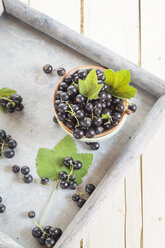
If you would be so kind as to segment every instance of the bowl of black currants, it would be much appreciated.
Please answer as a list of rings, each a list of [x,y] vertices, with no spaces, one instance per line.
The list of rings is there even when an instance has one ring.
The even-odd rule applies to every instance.
[[[122,70],[116,73],[112,70],[97,66],[81,66],[70,71],[63,76],[56,86],[54,93],[53,102],[56,118],[63,130],[75,138],[87,142],[93,142],[105,139],[110,138],[120,130],[129,114],[136,112],[137,106],[134,104],[129,104],[127,96],[130,98],[136,94],[136,89],[129,85],[130,81],[130,72],[127,70]]]

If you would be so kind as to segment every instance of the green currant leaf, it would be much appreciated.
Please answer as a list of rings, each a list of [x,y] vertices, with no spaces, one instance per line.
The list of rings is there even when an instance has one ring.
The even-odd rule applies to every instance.
[[[102,117],[100,118],[105,119],[109,118],[109,115],[107,114],[102,114]]]
[[[109,69],[105,70],[105,75],[106,79],[105,81],[107,84],[109,88],[109,91],[111,94],[112,95],[119,98],[125,98],[129,99],[135,96],[137,92],[137,90],[131,86],[129,85],[131,81],[131,75],[129,70],[123,70],[115,72]]]
[[[66,171],[69,175],[70,171],[70,170],[62,164],[63,160],[66,156],[70,156],[73,157],[74,161],[79,160],[82,162],[82,168],[79,170],[74,170],[73,173],[76,177],[76,181],[78,184],[82,183],[82,178],[86,175],[91,164],[93,159],[93,154],[89,153],[81,154],[77,153],[77,149],[74,141],[72,137],[68,135],[67,135],[55,146],[53,150],[45,149],[47,148],[40,148],[36,159],[37,172],[40,177],[46,177],[50,179],[50,180],[54,179],[58,179],[59,172],[62,171]]]
[[[98,84],[97,75],[95,69],[92,69],[88,74],[85,80],[83,80],[79,79],[79,90],[80,94],[81,94],[91,100],[94,99],[94,100],[98,99],[98,95],[103,85],[102,84]]]
[[[1,89],[0,90],[0,98],[3,97],[9,98],[11,95],[16,93],[16,91],[8,88],[3,88]]]

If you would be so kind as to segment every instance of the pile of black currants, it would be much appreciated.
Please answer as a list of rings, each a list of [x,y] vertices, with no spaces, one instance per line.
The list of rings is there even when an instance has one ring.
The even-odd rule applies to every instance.
[[[121,119],[125,111],[124,100],[114,97],[108,92],[108,86],[105,82],[104,70],[96,69],[98,84],[102,84],[102,88],[99,94],[99,98],[96,100],[90,100],[83,96],[79,91],[79,79],[85,80],[90,70],[79,70],[70,75],[66,75],[63,80],[60,84],[55,96],[55,100],[54,105],[57,112],[58,119],[69,129],[73,132],[73,134],[76,139],[80,139],[84,137],[88,138],[92,138],[96,135],[100,134],[117,126]],[[136,105],[130,105],[130,111],[135,112],[136,110]]]
[[[24,176],[23,179],[26,184],[29,184],[33,182],[33,178],[31,174],[29,174],[30,172],[30,168],[28,166],[24,166],[20,168],[18,165],[13,165],[12,168],[13,173],[19,173],[20,170],[22,172],[20,173]]]
[[[58,227],[54,228],[51,226],[47,226],[43,229],[39,228],[40,227],[35,227],[32,231],[32,235],[33,237],[38,239],[40,244],[43,246],[47,247],[48,248],[52,248],[56,243],[61,236],[62,234],[62,230],[59,228]]]
[[[72,200],[77,203],[77,206],[81,208],[85,203],[86,201],[87,200],[83,198],[82,195],[86,195],[85,194],[81,192],[82,193],[75,194],[72,196]],[[95,189],[95,186],[92,184],[87,184],[85,188],[85,190],[88,195],[88,196],[92,194]]]
[[[74,190],[75,190],[78,185],[76,181],[75,182],[76,178],[75,175],[73,173],[74,170],[78,170],[82,168],[82,164],[81,162],[77,160],[78,161],[74,161],[72,157],[65,157],[63,161],[64,166],[66,166],[69,170],[70,168],[70,172],[68,175],[67,172],[63,171],[62,170],[59,174],[59,179],[61,180],[60,182],[60,186],[62,189],[66,189],[68,188]]]
[[[2,203],[2,197],[0,195],[0,214],[5,212],[6,208],[7,207],[3,204]]]
[[[12,139],[11,135],[7,135],[5,131],[1,129],[0,130],[0,157],[4,157],[3,156],[9,159],[14,157],[15,153],[14,149],[16,148],[17,144],[16,140]]]
[[[20,95],[16,94],[14,94],[9,97],[10,98],[4,97],[0,98],[0,106],[4,108],[4,110],[7,110],[7,112],[12,113],[16,110],[17,111],[22,111],[24,109],[24,105],[22,103],[23,99]]]

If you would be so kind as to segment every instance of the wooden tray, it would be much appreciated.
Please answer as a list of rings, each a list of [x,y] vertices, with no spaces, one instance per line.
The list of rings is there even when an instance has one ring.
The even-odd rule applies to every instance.
[[[39,12],[16,0],[4,0],[4,11],[0,18],[0,61],[1,75],[0,88],[6,86],[17,90],[24,97],[25,113],[6,114],[0,113],[0,128],[4,129],[18,141],[18,146],[15,157],[11,160],[1,159],[0,164],[1,168],[0,177],[0,193],[3,197],[7,209],[6,214],[0,216],[1,220],[0,231],[0,248],[41,247],[30,234],[34,225],[31,220],[27,218],[27,212],[32,209],[37,213],[36,220],[39,221],[46,203],[50,196],[53,187],[42,187],[36,183],[28,185],[24,184],[21,178],[11,173],[11,165],[16,164],[21,166],[29,165],[33,176],[37,179],[35,160],[39,147],[51,148],[66,135],[60,127],[56,126],[52,121],[53,113],[52,99],[54,89],[59,79],[56,75],[46,75],[41,71],[44,64],[49,63],[56,67],[63,66],[68,70],[82,65],[97,64],[116,70],[127,69],[131,71],[133,84],[138,88],[138,93],[134,101],[138,106],[138,111],[133,115],[128,117],[126,123],[120,132],[110,140],[102,142],[100,150],[94,153],[94,161],[84,181],[82,188],[87,183],[98,185],[95,191],[81,210],[71,201],[72,191],[57,190],[50,213],[45,224],[60,226],[65,231],[55,247],[62,248],[70,248],[77,247],[80,240],[93,220],[102,209],[103,202],[108,200],[115,191],[116,185],[126,174],[128,168],[133,166],[144,148],[149,142],[165,118],[165,82],[120,56],[59,23],[53,19]],[[75,141],[80,152],[90,152],[82,142]]]

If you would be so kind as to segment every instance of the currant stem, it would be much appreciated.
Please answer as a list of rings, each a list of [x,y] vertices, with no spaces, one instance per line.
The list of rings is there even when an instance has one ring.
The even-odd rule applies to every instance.
[[[71,170],[69,174],[68,175],[68,180],[69,182],[69,178],[72,174],[74,169],[74,166],[72,162],[71,164],[72,166],[70,170]]]
[[[51,234],[46,233],[42,228],[41,225],[40,225],[35,221],[33,219],[33,223],[40,228],[40,229],[44,234],[49,236]]]
[[[4,148],[5,144],[5,142],[0,143],[2,144],[1,149],[1,157],[3,157]]]
[[[59,180],[58,180],[54,182],[56,182],[56,183],[50,198],[48,202],[47,208],[46,209],[44,213],[44,215],[40,223],[41,228],[46,218],[52,204],[53,199],[57,188],[58,188]]]
[[[15,103],[10,99],[6,97],[0,97],[0,99],[7,100],[9,102],[11,102],[13,107],[15,106]]]

